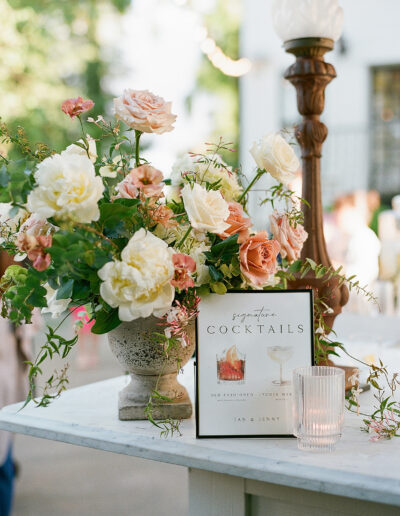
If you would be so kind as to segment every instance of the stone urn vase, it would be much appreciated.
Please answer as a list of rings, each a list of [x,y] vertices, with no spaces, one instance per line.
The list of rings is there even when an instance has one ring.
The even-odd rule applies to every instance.
[[[153,341],[152,336],[154,332],[163,332],[159,325],[160,319],[152,316],[124,323],[108,333],[109,344],[112,351],[125,371],[129,372],[131,379],[130,383],[119,393],[119,420],[137,420],[146,419],[145,410],[153,390],[157,390],[162,396],[168,397],[171,401],[163,401],[159,400],[153,405],[152,418],[157,419],[184,419],[192,416],[192,405],[185,387],[180,384],[177,379],[178,369],[187,363],[193,354],[195,347],[195,322],[191,321],[186,329],[189,343],[186,347],[178,346],[170,351],[166,360],[162,345]]]

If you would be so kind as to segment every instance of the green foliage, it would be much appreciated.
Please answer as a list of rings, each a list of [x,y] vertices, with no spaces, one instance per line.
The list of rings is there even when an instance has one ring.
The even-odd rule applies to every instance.
[[[1,184],[0,193],[0,202],[11,202],[16,206],[26,203],[27,197],[34,184],[34,180],[31,167],[25,158],[20,160],[14,161],[1,165],[0,172],[0,180]]]
[[[142,218],[138,211],[138,204],[141,202],[137,199],[119,199],[111,203],[103,203],[100,207],[100,217],[99,222],[105,235],[110,238],[129,238],[138,229],[143,226],[138,222],[142,221]]]
[[[229,264],[234,256],[237,256],[239,249],[239,244],[237,243],[238,237],[238,233],[230,236],[224,240],[218,238],[215,244],[211,247],[210,251],[204,253],[207,258],[208,264],[220,264],[225,263]]]
[[[103,307],[98,311],[96,312],[96,316],[95,323],[91,329],[92,333],[97,334],[103,334],[108,332],[119,326],[120,322],[121,322],[118,316],[118,309],[113,309],[110,307]]]
[[[98,293],[100,280],[97,274],[97,270],[112,259],[114,255],[117,251],[114,246],[113,243],[96,231],[92,231],[90,226],[86,226],[82,224],[76,226],[73,233],[64,228],[53,235],[53,242],[51,247],[48,252],[51,254],[53,269],[47,273],[58,278],[65,278],[65,281],[75,280],[88,282],[93,293]]]
[[[156,332],[152,334],[154,341],[163,346],[161,347],[164,358],[164,363],[161,371],[156,383],[155,387],[151,392],[148,402],[145,408],[145,414],[147,418],[153,425],[161,430],[160,435],[166,438],[175,434],[181,435],[180,428],[180,420],[172,419],[171,418],[159,420],[154,420],[153,413],[154,409],[166,402],[173,403],[173,399],[161,394],[158,390],[159,381],[164,371],[170,351],[181,345],[176,338],[168,338],[163,334]],[[181,365],[178,359],[177,362],[177,372],[179,372]]]
[[[31,400],[39,407],[44,407],[48,406],[50,402],[60,396],[65,389],[68,383],[67,372],[68,366],[66,366],[59,372],[54,374],[47,380],[41,397],[36,399],[35,396],[35,381],[38,376],[42,374],[40,366],[46,359],[51,359],[56,355],[63,359],[66,358],[77,341],[78,337],[77,335],[71,339],[67,339],[61,336],[56,333],[60,325],[54,330],[49,326],[47,326],[46,341],[41,347],[34,362],[28,360],[27,364],[29,367],[29,390],[28,395],[22,408],[24,408]]]
[[[31,320],[31,314],[34,307],[42,308],[47,306],[46,297],[46,289],[42,286],[43,280],[42,274],[34,269],[28,273],[18,265],[14,265],[9,267],[0,282],[0,292],[2,292],[1,302],[2,304],[2,317],[8,317],[13,323],[20,324],[24,322],[29,323]]]

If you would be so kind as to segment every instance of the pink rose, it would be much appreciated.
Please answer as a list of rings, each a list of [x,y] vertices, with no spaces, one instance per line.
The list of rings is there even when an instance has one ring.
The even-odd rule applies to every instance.
[[[280,244],[275,240],[269,240],[267,231],[262,231],[249,237],[241,246],[239,250],[240,264],[241,271],[244,277],[253,285],[257,287],[261,287],[265,286],[276,271],[277,267],[277,256],[280,250]]]
[[[184,254],[177,253],[172,256],[173,263],[175,270],[174,277],[171,281],[171,285],[181,290],[185,290],[190,287],[194,287],[194,281],[191,275],[195,272],[196,268],[196,263],[193,258]]]
[[[300,223],[295,226],[286,214],[281,215],[275,211],[270,217],[271,229],[274,239],[280,242],[282,259],[283,258],[287,257],[288,261],[292,262],[300,258],[300,257],[304,242],[308,239],[308,234]]]
[[[157,96],[146,90],[133,90],[129,89],[124,91],[122,96],[114,99],[114,113],[116,118],[122,121],[130,127],[141,132],[161,134],[173,130],[172,124],[176,121],[176,115],[171,114],[171,102],[167,102],[162,98]]]
[[[145,164],[131,170],[129,174],[124,178],[125,179],[116,186],[119,193],[119,197],[128,198],[136,198],[140,192],[146,197],[159,197],[162,193],[164,185],[162,172],[158,170],[150,165]]]
[[[80,114],[88,111],[93,108],[94,102],[90,99],[85,100],[80,96],[76,98],[67,99],[63,102],[61,108],[63,112],[71,117],[71,119]]]
[[[224,221],[230,225],[222,234],[219,234],[220,238],[224,240],[230,236],[239,233],[238,243],[243,243],[249,236],[249,229],[251,225],[251,221],[249,217],[244,217],[244,211],[242,205],[236,202],[230,202],[228,207],[230,213],[228,218]]]

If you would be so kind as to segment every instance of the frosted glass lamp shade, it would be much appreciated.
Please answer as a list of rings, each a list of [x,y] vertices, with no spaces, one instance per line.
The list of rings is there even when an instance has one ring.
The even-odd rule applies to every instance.
[[[274,0],[272,8],[272,15],[275,30],[280,38],[285,42],[293,39],[314,37],[327,38],[336,41],[341,35],[344,17],[342,8],[338,5],[338,0]]]

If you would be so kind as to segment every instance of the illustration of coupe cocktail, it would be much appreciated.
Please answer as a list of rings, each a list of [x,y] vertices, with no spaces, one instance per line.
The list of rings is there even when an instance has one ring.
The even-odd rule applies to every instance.
[[[294,351],[294,346],[268,346],[267,351],[269,358],[274,361],[279,363],[280,367],[280,375],[279,380],[273,380],[272,384],[279,385],[289,385],[291,382],[288,380],[284,380],[283,373],[283,364],[292,358]]]

